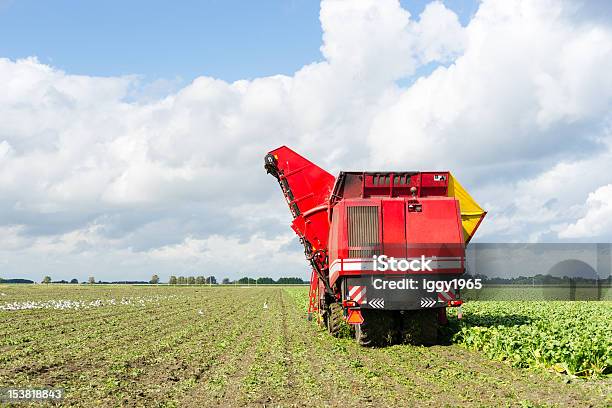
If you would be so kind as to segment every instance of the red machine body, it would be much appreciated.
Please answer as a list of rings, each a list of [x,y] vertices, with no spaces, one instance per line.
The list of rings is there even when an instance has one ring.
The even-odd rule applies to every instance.
[[[461,204],[470,198],[448,171],[428,172],[341,172],[337,178],[284,146],[270,152],[265,159],[265,169],[277,179],[293,216],[292,228],[300,238],[312,268],[310,312],[329,307],[332,302],[342,302],[345,307],[365,309],[412,310],[422,308],[424,291],[392,292],[381,288],[383,280],[395,287],[399,281],[407,276],[444,280],[459,276],[465,272],[465,246],[484,217],[484,212],[462,212]],[[418,260],[428,263],[429,269],[421,271],[379,270],[374,258],[382,255],[405,263]],[[438,293],[433,306],[439,308],[458,303],[458,293]]]
[[[268,172],[276,176],[278,180],[293,217],[292,228],[300,238],[307,240],[311,245],[314,251],[321,248],[327,248],[329,232],[328,212],[329,200],[335,181],[335,177],[285,146],[283,146],[269,153],[266,157],[266,168]]]
[[[465,251],[458,200],[447,196],[449,172],[400,172],[396,173],[370,172],[356,173],[340,173],[332,198],[329,250],[329,272],[330,284],[335,284],[340,276],[381,273],[372,269],[374,256],[383,254],[398,260],[413,260],[424,256],[431,261],[431,272],[424,273],[463,274]],[[384,274],[404,274],[407,272],[390,270]],[[410,271],[415,275],[422,272]]]

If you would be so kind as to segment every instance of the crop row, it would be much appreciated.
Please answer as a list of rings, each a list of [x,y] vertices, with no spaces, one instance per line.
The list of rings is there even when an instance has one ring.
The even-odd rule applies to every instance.
[[[464,304],[464,319],[459,322],[455,320],[451,327],[454,332],[453,341],[470,349],[482,351],[490,358],[505,361],[516,367],[527,367],[551,369],[558,372],[581,377],[596,377],[611,374],[612,367],[612,302],[606,301],[595,302],[529,301],[479,301]]]
[[[546,371],[531,373],[493,361],[481,353],[467,350],[468,344],[458,337],[461,330],[529,325],[545,318],[549,312],[535,313],[532,304],[510,304],[495,310],[477,312],[498,302],[472,302],[464,308],[465,320],[451,319],[450,332],[460,344],[428,347],[401,345],[384,348],[362,348],[353,339],[336,339],[306,319],[307,288],[181,288],[129,287],[106,288],[92,285],[87,293],[68,288],[40,288],[40,293],[30,289],[27,299],[34,301],[60,299],[120,299],[124,297],[164,297],[160,301],[139,306],[113,304],[87,309],[47,309],[0,311],[0,317],[8,324],[0,328],[0,383],[10,386],[52,386],[66,389],[65,405],[110,406],[290,406],[297,405],[332,406],[361,405],[396,406],[517,405],[524,402],[528,405],[544,400],[557,405],[605,406],[602,382],[580,382],[562,383],[559,376]],[[10,293],[1,301],[14,301]],[[589,311],[593,317],[597,308]]]

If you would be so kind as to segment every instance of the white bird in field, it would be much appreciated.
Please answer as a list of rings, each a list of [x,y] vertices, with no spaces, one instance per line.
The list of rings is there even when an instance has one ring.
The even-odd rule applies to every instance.
[[[199,309],[198,312],[199,315],[202,316],[203,316],[204,313],[203,313],[202,309]]]
[[[268,305],[267,300],[265,303],[264,301],[263,309],[268,309]]]

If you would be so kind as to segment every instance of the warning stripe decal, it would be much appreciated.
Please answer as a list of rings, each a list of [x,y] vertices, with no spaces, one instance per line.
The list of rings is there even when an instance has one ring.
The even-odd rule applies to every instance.
[[[354,286],[349,286],[349,300],[353,300],[359,304],[367,303],[366,302],[366,286],[358,285]]]
[[[454,300],[456,299],[456,295],[453,289],[450,290],[452,291],[446,292],[439,292],[438,295],[438,299],[441,301],[445,301],[445,302],[449,301]]]

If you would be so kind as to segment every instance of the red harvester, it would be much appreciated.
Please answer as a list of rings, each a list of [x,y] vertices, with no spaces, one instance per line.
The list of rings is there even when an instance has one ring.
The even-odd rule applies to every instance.
[[[312,268],[310,293],[309,316],[316,315],[320,324],[324,324],[334,336],[340,333],[343,319],[353,325],[355,336],[361,345],[379,345],[397,342],[413,342],[429,344],[436,342],[438,324],[446,321],[446,307],[461,306],[460,292],[449,284],[465,273],[465,246],[472,237],[486,213],[470,196],[448,171],[432,172],[341,172],[337,178],[283,145],[265,156],[265,170],[277,179],[293,216],[292,228],[299,237]]]

